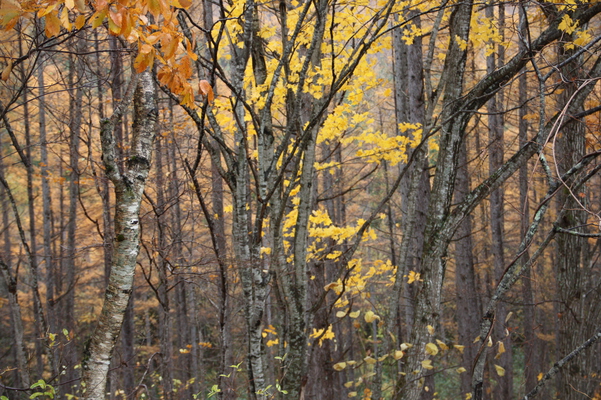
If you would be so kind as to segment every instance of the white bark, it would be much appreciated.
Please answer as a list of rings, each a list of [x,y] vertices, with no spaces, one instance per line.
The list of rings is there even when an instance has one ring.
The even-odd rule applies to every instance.
[[[84,373],[82,385],[85,400],[99,400],[105,397],[107,375],[113,350],[117,339],[132,290],[136,261],[139,250],[139,238],[140,228],[138,215],[143,192],[150,167],[151,156],[157,116],[156,93],[150,70],[139,75],[134,100],[134,120],[131,156],[127,159],[124,174],[119,174],[115,159],[116,143],[111,131],[123,108],[118,109],[111,119],[103,121],[101,135],[104,165],[107,174],[115,186],[116,205],[115,216],[115,245],[113,263],[103,306],[97,327],[91,339],[84,363]]]

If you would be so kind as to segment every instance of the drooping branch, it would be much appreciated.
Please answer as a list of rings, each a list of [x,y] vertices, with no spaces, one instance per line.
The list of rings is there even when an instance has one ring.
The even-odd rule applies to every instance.
[[[596,334],[591,337],[567,355],[562,359],[554,364],[552,368],[546,373],[535,387],[527,394],[523,398],[523,400],[528,400],[533,399],[547,382],[560,372],[562,368],[574,359],[579,355],[585,350],[590,347],[600,339],[601,339],[601,328]]]

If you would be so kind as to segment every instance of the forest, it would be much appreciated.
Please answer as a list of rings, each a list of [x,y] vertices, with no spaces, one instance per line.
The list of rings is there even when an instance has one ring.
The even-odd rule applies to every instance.
[[[40,399],[125,400],[288,400],[422,400],[601,399],[601,88],[601,2],[566,0],[519,1],[423,0],[0,0],[0,400]]]

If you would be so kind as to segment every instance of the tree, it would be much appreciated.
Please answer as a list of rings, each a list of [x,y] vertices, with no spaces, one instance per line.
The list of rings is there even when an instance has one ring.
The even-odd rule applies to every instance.
[[[599,4],[504,4],[329,1],[264,3],[248,0],[190,4],[184,0],[11,2],[0,5],[3,39],[2,158],[2,296],[10,306],[0,312],[0,344],[17,370],[2,377],[3,396],[38,395],[55,388],[62,395],[105,398],[109,368],[110,396],[185,398],[367,398],[417,399],[482,397],[508,398],[542,388],[538,385],[559,372],[556,389],[568,398],[574,387],[593,398],[595,319],[585,326],[583,315],[594,315],[598,303],[585,301],[598,289],[579,278],[583,264],[596,277],[598,154],[597,147],[599,59],[596,55]],[[515,394],[511,377],[524,373],[527,383]],[[529,342],[546,349],[544,358],[527,353]],[[26,352],[37,347],[36,359],[27,360]],[[81,386],[76,366],[84,366]],[[521,278],[522,293],[512,290]]]

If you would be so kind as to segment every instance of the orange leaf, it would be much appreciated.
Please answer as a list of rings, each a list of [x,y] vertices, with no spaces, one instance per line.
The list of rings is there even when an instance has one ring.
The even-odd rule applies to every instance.
[[[126,10],[124,12],[123,18],[123,22],[121,28],[121,35],[126,38],[130,36],[131,33],[134,26],[134,23],[132,19],[133,18],[131,14]]]
[[[47,37],[54,37],[60,33],[61,25],[60,21],[55,12],[53,11],[45,16],[45,33]]]
[[[136,72],[140,73],[144,71],[147,68],[152,66],[154,59],[154,51],[150,51],[152,52],[146,53],[140,52],[137,56],[134,62],[134,65]]]
[[[9,78],[13,67],[13,63],[12,59],[9,59],[8,64],[3,71],[1,75],[1,79],[6,82]]]
[[[195,61],[199,58],[198,57],[195,52],[194,54],[193,47],[188,38],[184,38],[185,40],[186,47],[186,51],[190,58]]]
[[[200,80],[199,83],[200,94],[207,98],[208,101],[211,102],[214,100],[214,94],[213,89],[210,83],[206,80]]]
[[[94,5],[96,11],[100,11],[106,9],[108,6],[108,0],[96,0],[95,4]]]
[[[110,9],[109,13],[108,24],[110,33],[113,35],[119,35],[122,29],[121,30],[122,22],[122,16],[120,13],[111,11]]]
[[[173,58],[178,47],[179,42],[178,38],[174,37],[169,34],[164,34],[161,39],[161,43],[163,52],[165,59]]]
[[[81,29],[84,25],[86,21],[85,16],[86,15],[80,15],[76,18],[75,25],[77,30]]]
[[[193,72],[191,64],[190,59],[189,57],[183,56],[178,66],[178,69],[186,80],[190,78],[191,77]]]
[[[153,16],[154,16],[156,20],[161,13],[161,6],[159,0],[149,0],[148,3],[148,9]]]

